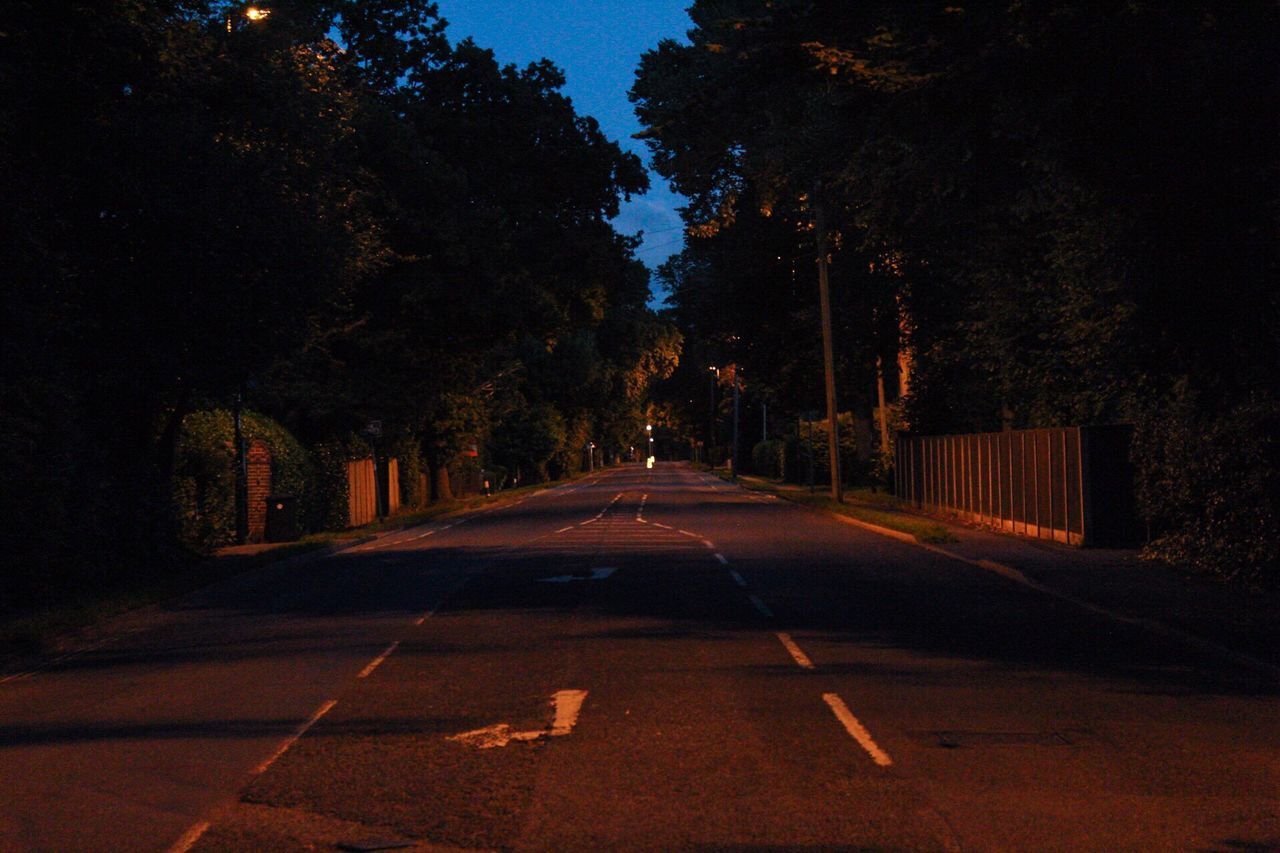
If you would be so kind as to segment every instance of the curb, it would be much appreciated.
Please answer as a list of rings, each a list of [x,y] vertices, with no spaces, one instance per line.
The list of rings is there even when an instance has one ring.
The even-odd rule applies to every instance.
[[[936,554],[998,575],[1012,582],[1070,604],[1098,616],[1143,629],[1167,639],[1171,639],[1249,670],[1280,680],[1280,667],[1260,659],[1154,619],[1130,616],[1077,597],[1035,580],[1013,566],[990,560],[969,558],[943,547],[923,542],[913,535],[819,508],[811,507],[789,501],[794,505],[813,510],[846,524],[926,550]]]

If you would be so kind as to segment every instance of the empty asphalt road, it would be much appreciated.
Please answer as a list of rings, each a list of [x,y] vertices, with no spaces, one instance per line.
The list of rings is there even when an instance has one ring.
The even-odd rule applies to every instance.
[[[0,683],[0,850],[321,850],[398,842],[420,849],[682,849],[1263,850],[1280,848],[1280,716],[1275,685],[1135,626],[1113,621],[968,565],[676,467],[615,469],[458,523],[439,522],[291,570],[262,572],[133,620],[126,635],[29,676]]]

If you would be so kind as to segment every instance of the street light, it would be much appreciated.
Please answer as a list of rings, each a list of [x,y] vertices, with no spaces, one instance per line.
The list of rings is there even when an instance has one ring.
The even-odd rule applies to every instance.
[[[739,402],[740,398],[739,371],[739,365],[735,362],[733,366],[733,416],[732,475],[735,482],[738,478],[740,460],[739,455]]]
[[[711,452],[715,442],[715,393],[720,371],[717,366],[712,366],[708,369],[713,375],[711,380],[710,391],[709,424],[707,447],[707,464],[711,464]]]
[[[271,15],[271,10],[255,6],[249,6],[244,9],[242,13],[245,18],[249,21],[255,23],[265,20]],[[232,34],[234,23],[234,15],[228,11],[225,22],[227,32]]]

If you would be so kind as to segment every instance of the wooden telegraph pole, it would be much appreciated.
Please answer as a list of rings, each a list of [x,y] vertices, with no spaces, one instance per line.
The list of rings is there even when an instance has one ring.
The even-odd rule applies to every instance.
[[[838,415],[835,386],[833,343],[828,271],[828,241],[823,206],[820,196],[821,186],[816,184],[814,194],[814,200],[820,303],[828,427],[829,461],[831,476],[831,497],[838,502],[843,502],[843,491],[840,469]]]

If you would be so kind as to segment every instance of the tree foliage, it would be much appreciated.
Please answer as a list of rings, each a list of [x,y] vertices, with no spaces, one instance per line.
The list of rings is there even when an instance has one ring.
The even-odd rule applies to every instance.
[[[765,396],[793,415],[820,400],[814,353],[812,207],[821,204],[833,231],[833,294],[841,394],[858,416],[871,409],[876,365],[911,357],[910,388],[896,406],[917,432],[946,432],[1123,421],[1168,427],[1142,430],[1136,458],[1141,475],[1187,498],[1171,503],[1149,488],[1144,506],[1159,552],[1243,575],[1276,558],[1255,549],[1227,548],[1227,536],[1253,526],[1252,506],[1280,516],[1274,493],[1260,484],[1278,476],[1260,442],[1266,418],[1255,415],[1280,398],[1280,300],[1276,288],[1277,110],[1275,6],[1268,3],[1173,2],[1168,0],[1086,5],[1046,0],[999,4],[705,0],[694,4],[689,44],[666,42],[644,57],[632,94],[660,171],[692,199],[685,216],[691,246],[661,272],[691,351],[744,362]],[[1184,440],[1200,446],[1205,464],[1171,464]]]
[[[281,0],[264,20],[248,21],[243,4],[212,0],[121,0],[51,4],[20,1],[6,5],[0,25],[0,180],[6,185],[1,252],[5,368],[0,386],[0,462],[23,486],[4,495],[6,566],[0,585],[43,572],[69,583],[133,566],[168,566],[186,516],[172,501],[184,420],[194,410],[230,409],[237,398],[282,423],[323,459],[317,481],[325,492],[352,435],[381,420],[385,437],[374,450],[421,456],[442,477],[454,453],[532,418],[566,466],[585,441],[617,434],[618,418],[642,406],[648,383],[678,359],[678,337],[647,309],[647,273],[634,257],[635,242],[609,226],[622,199],[647,188],[643,168],[562,94],[563,76],[549,61],[513,68],[470,41],[450,46],[434,4],[420,0]],[[554,364],[588,361],[584,384],[564,386]],[[537,477],[548,462],[546,446],[521,450]],[[212,545],[225,525],[219,520],[202,539]]]

